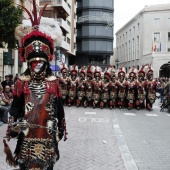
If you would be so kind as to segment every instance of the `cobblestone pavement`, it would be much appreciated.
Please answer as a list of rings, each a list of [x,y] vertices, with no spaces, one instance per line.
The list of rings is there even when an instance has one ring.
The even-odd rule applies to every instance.
[[[69,107],[65,107],[66,116],[68,133],[68,139],[66,142],[62,141],[59,142],[60,155],[60,159],[55,165],[54,170],[126,170],[125,165],[120,152],[119,145],[116,134],[113,127],[113,113],[117,110],[102,109],[83,108]],[[13,170],[7,166],[5,162],[5,156],[3,152],[3,143],[0,146],[0,152],[1,156],[0,161],[0,170]],[[0,141],[2,141],[5,134],[6,125],[2,125],[0,128]],[[16,141],[11,139],[10,144],[12,150],[14,150]]]

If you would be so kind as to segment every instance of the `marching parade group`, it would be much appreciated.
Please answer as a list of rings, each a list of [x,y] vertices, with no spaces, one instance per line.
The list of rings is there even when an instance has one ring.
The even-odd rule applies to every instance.
[[[119,68],[116,72],[114,66],[108,66],[103,73],[101,67],[92,65],[88,66],[82,66],[79,70],[77,65],[71,66],[70,71],[65,63],[63,63],[61,68],[61,72],[62,76],[59,78],[60,88],[62,94],[62,98],[64,105],[70,106],[74,105],[78,107],[81,106],[85,107],[89,106],[94,108],[98,107],[102,109],[103,108],[110,108],[110,109],[118,107],[119,108],[126,108],[130,109],[134,108],[138,110],[144,108],[151,110],[152,106],[156,99],[156,88],[157,84],[153,76],[154,70],[150,64],[146,64],[142,66],[139,70],[135,67],[131,68],[127,74],[124,67]]]

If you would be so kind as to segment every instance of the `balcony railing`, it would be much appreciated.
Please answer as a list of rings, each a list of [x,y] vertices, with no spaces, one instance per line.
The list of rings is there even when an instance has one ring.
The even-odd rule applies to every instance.
[[[70,14],[70,9],[67,3],[63,0],[52,0],[52,6],[57,7],[62,7],[69,16]]]
[[[68,23],[61,18],[58,18],[57,21],[60,27],[62,27],[68,34],[70,31],[70,26],[67,24]]]

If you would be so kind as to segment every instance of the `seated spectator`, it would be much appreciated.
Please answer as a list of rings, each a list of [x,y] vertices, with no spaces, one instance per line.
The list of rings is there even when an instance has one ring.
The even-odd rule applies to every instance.
[[[10,108],[11,105],[13,100],[13,96],[10,90],[10,86],[8,85],[6,85],[3,93],[2,99],[3,101],[6,105],[5,106],[9,108]]]
[[[0,121],[1,119],[0,124],[1,126],[2,122],[7,123],[8,121],[8,114],[9,108],[4,105],[6,105],[3,101],[2,99],[3,95],[3,88],[4,87],[0,86],[0,119],[1,117]]]

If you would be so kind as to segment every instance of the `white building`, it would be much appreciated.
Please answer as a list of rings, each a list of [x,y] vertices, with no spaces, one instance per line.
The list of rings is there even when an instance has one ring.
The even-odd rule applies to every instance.
[[[127,71],[133,66],[135,66],[138,68],[142,65],[147,63],[152,64],[154,71],[154,77],[170,77],[170,4],[161,4],[163,5],[158,5],[146,6],[135,16],[127,23],[120,29],[116,33],[116,42],[115,59],[119,59],[119,67],[124,66]]]

